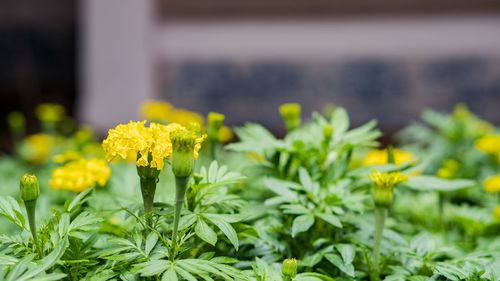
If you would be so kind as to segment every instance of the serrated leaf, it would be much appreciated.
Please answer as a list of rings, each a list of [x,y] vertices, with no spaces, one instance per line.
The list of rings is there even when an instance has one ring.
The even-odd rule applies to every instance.
[[[223,219],[224,218],[217,214],[203,214],[202,216],[208,219],[209,220],[219,228],[225,235],[233,245],[236,250],[238,250],[239,245],[238,238],[236,232],[232,226]]]

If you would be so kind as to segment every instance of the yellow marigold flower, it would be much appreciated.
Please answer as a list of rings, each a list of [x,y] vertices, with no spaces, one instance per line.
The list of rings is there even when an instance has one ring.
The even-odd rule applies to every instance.
[[[201,136],[193,129],[190,130],[181,126],[171,131],[170,136],[173,146],[173,150],[183,152],[188,152],[192,151],[195,159],[197,159],[199,155],[199,151],[201,148],[201,144],[207,136],[205,133]]]
[[[409,179],[400,172],[393,172],[389,173],[385,172],[380,172],[376,170],[373,170],[371,175],[369,175],[370,179],[375,183],[373,195],[374,201],[377,206],[382,206],[387,207],[391,204],[393,195],[393,189],[396,184],[401,182],[405,182]]]
[[[233,135],[232,131],[229,127],[225,126],[222,126],[219,131],[218,134],[218,138],[221,143],[227,143],[233,140],[234,135]]]
[[[149,166],[157,169],[162,170],[164,166],[164,160],[169,159],[172,155],[172,144],[169,137],[170,132],[176,129],[186,129],[178,124],[174,123],[167,125],[163,125],[155,123],[151,123],[149,127],[145,126],[146,121],[138,122],[130,121],[127,125],[120,124],[114,129],[108,130],[108,136],[103,142],[103,148],[106,154],[106,160],[110,163],[117,155],[126,160],[133,152],[137,157],[136,166]],[[149,160],[149,154],[151,154],[151,160]]]
[[[391,173],[376,171],[378,170],[372,170],[372,174],[368,176],[370,177],[370,179],[374,182],[376,186],[381,187],[388,188],[392,189],[393,188],[395,184],[402,182],[406,182],[408,179],[405,175],[400,172],[389,172]]]
[[[500,190],[500,175],[494,175],[496,176],[491,176],[486,179],[483,183],[483,186],[485,190],[489,193],[499,192]]]
[[[50,189],[56,190],[60,189],[73,191],[76,192],[82,192],[89,188],[93,188],[98,184],[102,186],[106,184],[110,176],[111,171],[104,160],[93,158],[88,160],[81,158],[81,159],[74,161],[68,163],[62,167],[55,168],[52,172],[52,177],[49,181]]]
[[[486,153],[493,154],[500,154],[500,135],[487,135],[475,141],[475,147],[479,150]]]
[[[495,209],[493,214],[496,219],[499,220],[500,220],[500,206],[497,206]]]
[[[368,153],[363,161],[363,166],[377,165],[381,165],[388,164],[388,153],[386,148],[382,150],[373,150]],[[393,149],[394,160],[395,164],[399,166],[408,162],[417,162],[417,161],[413,154],[409,152],[404,151],[397,149]]]
[[[35,113],[37,117],[37,118],[43,122],[56,122],[61,121],[64,117],[66,113],[66,112],[65,108],[61,105],[53,103],[43,103],[38,105],[35,109]]]
[[[139,111],[141,116],[149,120],[154,121],[158,121],[165,122],[169,121],[169,117],[172,109],[172,105],[170,103],[158,101],[147,101],[143,103],[142,104]]]
[[[454,177],[459,167],[459,162],[453,159],[446,159],[443,163],[441,168],[438,170],[437,175],[438,177],[446,179],[450,179]]]
[[[34,164],[41,164],[46,162],[49,158],[53,143],[51,137],[47,135],[43,134],[35,134],[27,137],[25,141],[26,148],[23,153],[25,158],[30,162]]]
[[[176,109],[171,111],[169,115],[169,121],[173,123],[177,123],[184,126],[188,124],[193,122],[198,123],[201,125],[205,122],[203,118],[200,114],[186,110],[182,109]]]
[[[452,178],[454,174],[451,170],[444,168],[440,168],[437,173],[437,176],[444,179],[450,179]]]

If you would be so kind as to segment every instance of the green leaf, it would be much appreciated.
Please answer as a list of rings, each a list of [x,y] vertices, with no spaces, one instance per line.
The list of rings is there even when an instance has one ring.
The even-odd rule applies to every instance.
[[[355,254],[355,249],[353,245],[349,244],[338,244],[334,246],[336,247],[336,248],[340,253],[345,264],[350,264],[354,260]]]
[[[311,193],[313,193],[313,183],[306,169],[302,167],[300,167],[299,170],[299,176],[300,182],[305,189],[306,190]]]
[[[441,191],[445,192],[450,191],[454,191],[470,187],[476,184],[474,180],[461,179],[447,180],[439,178],[434,176],[430,176],[422,175],[423,176],[410,177],[407,183],[402,183],[406,186],[412,189],[423,191]]]
[[[196,235],[206,242],[212,245],[214,247],[217,241],[217,235],[213,229],[207,224],[205,222],[203,219],[198,219],[197,223],[195,227],[195,231]]]
[[[86,199],[85,198],[89,193],[93,191],[93,188],[90,188],[78,194],[64,210],[65,212],[69,212],[69,213],[73,212],[73,211],[84,203]]]
[[[293,222],[292,229],[292,237],[295,237],[297,233],[303,232],[309,230],[309,229],[314,223],[314,218],[312,215],[308,214],[296,217]]]
[[[161,280],[164,281],[178,281],[177,275],[175,270],[174,267],[170,267],[163,275]]]
[[[159,238],[157,234],[154,231],[147,236],[145,246],[145,254],[148,255],[150,255],[149,254],[156,244]]]
[[[225,221],[223,216],[216,214],[203,214],[201,215],[209,220],[219,228],[225,235],[233,245],[236,250],[238,250],[239,246],[239,244],[237,234],[233,227],[227,222]]]
[[[327,222],[332,225],[336,227],[341,228],[343,227],[342,224],[338,218],[338,217],[332,214],[322,213],[316,213],[316,216]]]
[[[349,127],[349,117],[345,109],[341,107],[337,107],[339,108],[336,108],[332,115],[332,117],[331,124],[332,124],[334,128],[334,132],[333,134],[334,140],[339,140],[342,135],[346,132]]]
[[[354,277],[355,273],[354,271],[354,267],[351,263],[347,264],[344,261],[341,257],[336,254],[330,253],[326,254],[325,253],[325,257],[328,261],[334,265],[346,274],[352,277]]]
[[[183,230],[189,227],[195,223],[197,219],[197,216],[194,214],[187,214],[189,215],[182,216],[179,221],[179,225],[178,228],[179,230]]]

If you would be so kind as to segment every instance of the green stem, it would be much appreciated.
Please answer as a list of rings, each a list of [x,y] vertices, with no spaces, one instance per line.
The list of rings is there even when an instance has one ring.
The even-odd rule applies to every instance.
[[[34,242],[35,248],[39,256],[41,256],[40,250],[38,244],[37,236],[36,223],[35,208],[36,210],[36,200],[33,200],[29,201],[25,201],[25,207],[27,212],[30,229]]]
[[[380,249],[385,220],[387,213],[387,208],[383,207],[375,207],[375,226],[374,241],[374,245],[372,259],[372,264],[373,268],[370,276],[372,281],[375,281],[379,279],[380,271]]]
[[[156,189],[156,178],[146,178],[141,177],[140,179],[141,191],[143,199],[144,209],[144,210],[146,217],[146,226],[147,224],[146,233],[150,232],[149,231],[149,228],[152,227],[152,216],[151,212],[153,211],[154,199],[154,197]]]
[[[444,230],[444,220],[443,216],[444,210],[444,195],[442,192],[438,192],[438,203],[439,219],[439,223]]]
[[[210,151],[212,160],[217,160],[217,146],[218,142],[213,140],[210,140]]]
[[[183,203],[185,198],[185,193],[187,188],[189,176],[187,177],[175,177],[176,187],[176,198],[175,202],[174,223],[172,237],[172,250],[169,254],[169,259],[171,260],[175,258],[177,247],[178,226]]]
[[[282,275],[282,280],[285,281],[292,281],[292,278],[286,275]]]

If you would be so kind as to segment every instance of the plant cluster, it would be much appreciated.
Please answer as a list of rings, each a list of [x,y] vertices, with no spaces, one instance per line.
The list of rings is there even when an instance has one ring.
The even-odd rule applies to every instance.
[[[413,124],[398,133],[399,147],[380,148],[377,139],[382,135],[374,120],[353,129],[345,109],[337,107],[327,114],[313,113],[310,119],[303,120],[300,104],[285,104],[279,108],[287,134],[279,139],[261,125],[252,123],[233,129],[239,140],[225,145],[232,138],[232,132],[222,124],[228,117],[218,113],[208,113],[206,127],[200,115],[159,102],[148,102],[141,107],[140,113],[149,120],[121,124],[109,130],[104,140],[99,142],[88,126],[76,128],[59,105],[43,104],[36,110],[44,133],[26,136],[24,117],[18,111],[9,115],[8,123],[15,142],[15,154],[0,156],[0,179],[3,185],[0,201],[0,280],[83,280],[88,281],[189,280],[307,281],[388,280],[500,280],[500,131],[459,105],[450,115],[428,110],[423,115],[424,123]]]

